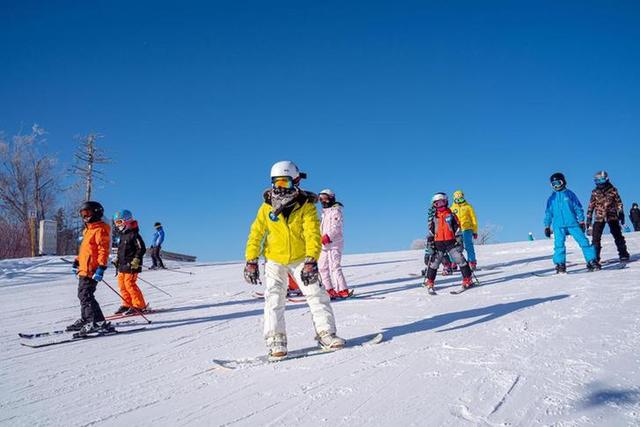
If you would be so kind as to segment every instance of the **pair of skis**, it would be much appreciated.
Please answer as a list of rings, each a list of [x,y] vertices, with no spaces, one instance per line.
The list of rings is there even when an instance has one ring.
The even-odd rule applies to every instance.
[[[23,346],[33,348],[39,348],[96,338],[117,335],[128,334],[142,331],[146,329],[146,327],[138,327],[140,328],[129,329],[124,331],[116,330],[105,332],[97,332],[85,334],[81,334],[78,332],[71,332],[64,330],[58,330],[34,333],[20,333],[17,335],[25,341],[19,343]],[[114,326],[123,326],[126,324],[133,323],[133,321],[127,321],[114,324]],[[59,338],[61,339],[43,340],[43,338]]]

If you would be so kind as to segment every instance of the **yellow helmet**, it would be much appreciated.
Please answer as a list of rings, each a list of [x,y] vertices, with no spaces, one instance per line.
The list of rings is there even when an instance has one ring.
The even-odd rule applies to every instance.
[[[456,190],[453,194],[453,198],[456,203],[462,202],[465,200],[464,193],[461,191],[463,190]]]

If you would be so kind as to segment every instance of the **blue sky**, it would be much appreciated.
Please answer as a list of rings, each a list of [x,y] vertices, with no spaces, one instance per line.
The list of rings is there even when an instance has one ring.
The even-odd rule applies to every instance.
[[[481,224],[502,225],[499,241],[524,240],[529,230],[540,238],[550,173],[564,171],[573,190],[586,204],[596,170],[607,169],[627,204],[640,200],[637,166],[640,152],[640,2],[522,2],[372,2],[255,2],[237,1],[215,2],[43,2],[4,1],[0,6],[0,127],[9,135],[35,121],[48,130],[48,148],[69,160],[74,147],[73,135],[94,131],[104,134],[103,144],[115,162],[106,169],[112,182],[96,192],[108,211],[131,208],[149,237],[153,221],[164,222],[167,233],[166,249],[196,254],[203,260],[242,259],[247,231],[269,183],[269,168],[276,160],[291,159],[310,175],[303,187],[315,191],[330,186],[345,204],[347,253],[407,249],[411,241],[424,235],[426,210],[433,192],[463,189],[475,207]]]

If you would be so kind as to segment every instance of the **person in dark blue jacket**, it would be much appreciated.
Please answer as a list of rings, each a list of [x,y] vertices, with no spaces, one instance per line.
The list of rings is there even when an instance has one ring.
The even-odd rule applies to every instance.
[[[165,234],[161,223],[157,222],[154,225],[156,230],[153,236],[151,245],[150,247],[151,249],[152,265],[149,269],[166,269],[160,256],[161,246],[165,238]]]
[[[585,234],[585,219],[583,207],[575,194],[566,188],[566,179],[562,173],[554,173],[550,178],[553,193],[548,199],[546,207],[544,223],[545,227],[545,235],[548,239],[554,233],[554,252],[553,261],[556,265],[556,273],[566,273],[566,250],[565,241],[567,235],[571,235],[581,248],[589,271],[600,270],[600,265],[596,260],[596,253]]]

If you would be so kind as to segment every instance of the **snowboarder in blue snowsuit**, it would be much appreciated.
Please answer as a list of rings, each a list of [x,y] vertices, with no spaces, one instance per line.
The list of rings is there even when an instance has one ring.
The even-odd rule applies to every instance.
[[[553,261],[556,266],[556,273],[566,273],[566,248],[565,244],[566,236],[570,234],[581,248],[589,271],[600,270],[600,265],[596,260],[596,253],[585,234],[585,219],[583,207],[575,194],[566,188],[566,179],[562,173],[554,173],[550,179],[554,192],[547,201],[544,223],[545,227],[545,236],[550,239],[552,232],[552,224],[554,237],[554,252]]]

